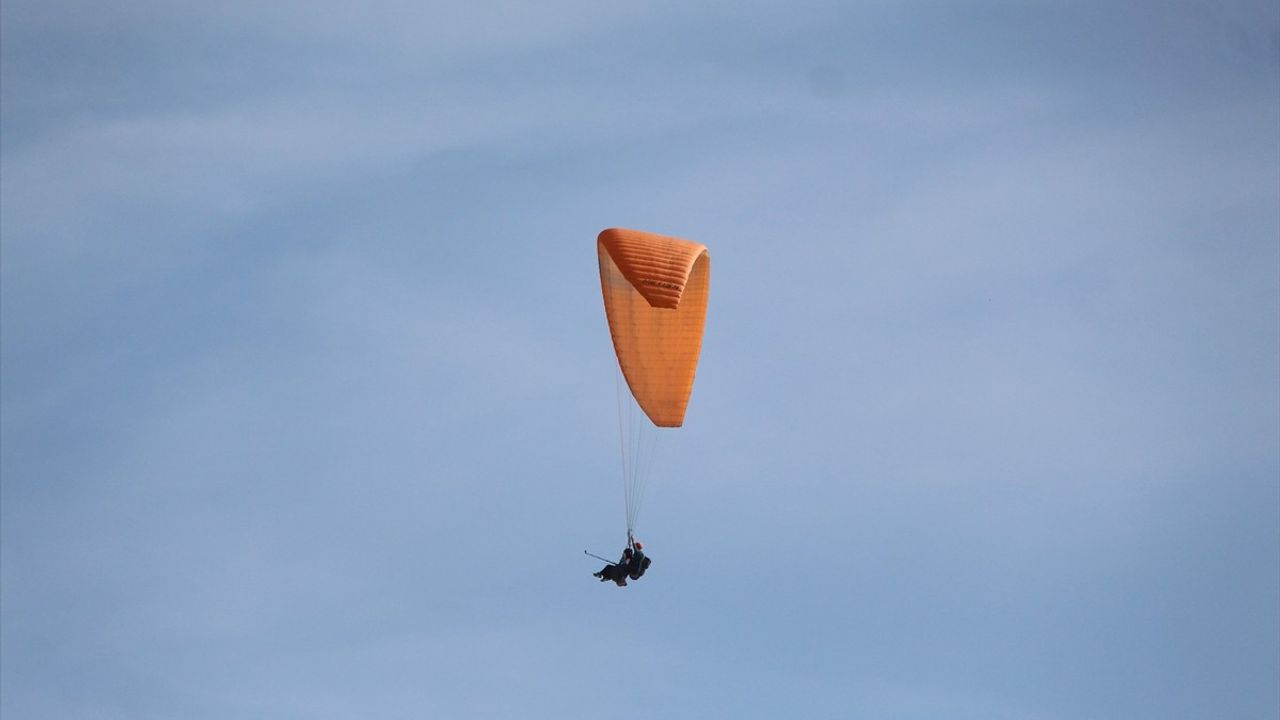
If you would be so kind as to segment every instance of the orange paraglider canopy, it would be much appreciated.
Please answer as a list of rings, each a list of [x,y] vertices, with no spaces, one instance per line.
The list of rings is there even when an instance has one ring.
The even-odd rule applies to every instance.
[[[597,243],[604,305],[616,355],[624,378],[639,406],[656,426],[664,427],[682,426],[701,348],[709,288],[709,257],[706,246],[683,239],[635,230],[612,228],[600,232]]]

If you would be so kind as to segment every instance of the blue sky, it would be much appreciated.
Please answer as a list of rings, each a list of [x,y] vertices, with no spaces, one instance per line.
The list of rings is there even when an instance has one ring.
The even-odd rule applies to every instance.
[[[1280,8],[1274,2],[654,3],[31,2],[3,3],[0,315],[0,715],[21,718],[689,718],[1274,719],[1280,712]],[[635,227],[705,242],[712,255],[711,300],[702,360],[685,427],[665,438],[639,529],[656,563],[626,591],[596,583],[582,549],[613,555],[624,540],[613,364],[596,278],[594,235],[605,226]]]

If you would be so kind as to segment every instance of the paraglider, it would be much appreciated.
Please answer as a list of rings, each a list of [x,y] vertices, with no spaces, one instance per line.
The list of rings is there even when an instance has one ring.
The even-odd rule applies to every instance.
[[[622,587],[627,577],[638,579],[653,562],[642,551],[642,544],[635,540],[634,532],[660,428],[678,428],[683,425],[701,349],[709,291],[710,259],[705,245],[679,238],[635,230],[612,228],[602,231],[597,239],[600,278],[606,317],[618,366],[619,433],[622,459],[627,545],[621,560],[594,574],[602,580],[612,579]]]
[[[612,581],[620,587],[625,587],[633,555],[633,551],[631,547],[627,547],[623,551],[622,555],[618,562],[609,564],[592,575],[599,578],[601,582]]]
[[[628,559],[626,567],[628,577],[633,580],[638,580],[647,570],[651,564],[651,560],[643,551],[643,543],[634,540],[631,548],[632,552]]]
[[[634,541],[623,550],[621,558],[618,562],[608,564],[598,572],[592,574],[602,582],[612,581],[622,588],[627,585],[626,579],[637,580],[643,576],[651,564],[652,560],[643,553],[643,544],[638,541]]]

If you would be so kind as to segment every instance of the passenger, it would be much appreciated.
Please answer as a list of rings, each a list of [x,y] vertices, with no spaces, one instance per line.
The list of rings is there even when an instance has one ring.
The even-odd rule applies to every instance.
[[[593,575],[598,578],[603,582],[612,580],[620,587],[626,586],[626,582],[629,572],[629,567],[633,557],[633,550],[629,547],[624,550],[621,559],[615,564],[609,564]]]

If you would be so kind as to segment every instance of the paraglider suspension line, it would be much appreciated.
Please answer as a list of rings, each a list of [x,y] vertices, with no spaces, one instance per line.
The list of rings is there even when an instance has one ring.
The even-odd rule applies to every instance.
[[[620,368],[616,372],[619,420],[619,436],[623,475],[624,503],[628,539],[633,536],[639,512],[644,500],[658,440],[661,434],[634,400]]]

